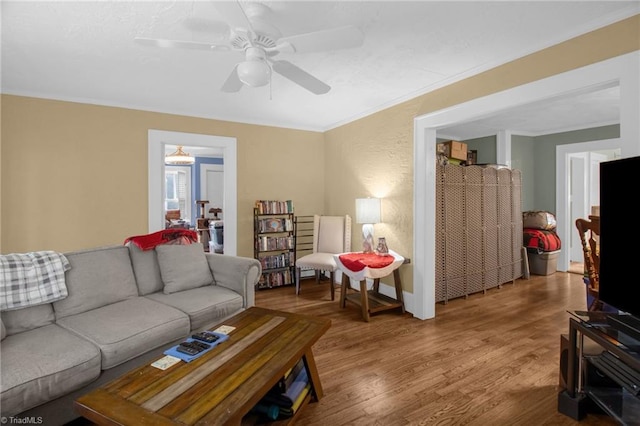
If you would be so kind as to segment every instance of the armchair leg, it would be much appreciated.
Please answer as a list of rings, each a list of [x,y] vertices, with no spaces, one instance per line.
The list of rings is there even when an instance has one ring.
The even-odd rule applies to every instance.
[[[296,295],[299,295],[300,291],[300,282],[301,268],[296,268]]]

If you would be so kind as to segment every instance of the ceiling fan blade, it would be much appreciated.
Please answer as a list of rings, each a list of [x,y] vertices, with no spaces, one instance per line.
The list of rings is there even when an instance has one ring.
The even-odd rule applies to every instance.
[[[227,51],[231,50],[229,46],[225,45],[219,45],[203,42],[184,41],[178,40],[156,39],[141,37],[137,37],[133,40],[139,44],[147,46],[167,48],[196,49],[195,50],[223,51]]]
[[[248,29],[252,29],[251,24],[239,1],[213,1],[212,5],[222,16],[233,29],[239,28]]]
[[[343,49],[361,46],[364,40],[364,35],[360,29],[354,26],[344,26],[330,29],[280,38],[276,50],[283,52],[301,52],[301,53]]]
[[[237,65],[236,65],[226,80],[221,88],[221,92],[232,93],[238,92],[242,88],[243,84],[240,80],[237,73]]]
[[[305,71],[291,63],[284,60],[277,61],[272,61],[272,70],[285,77],[311,92],[315,94],[323,94],[330,91],[331,87]]]

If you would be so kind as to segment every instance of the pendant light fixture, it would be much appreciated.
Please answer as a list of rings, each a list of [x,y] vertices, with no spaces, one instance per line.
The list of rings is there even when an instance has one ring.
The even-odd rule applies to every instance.
[[[183,151],[182,146],[177,146],[177,150],[174,152],[165,156],[165,164],[170,165],[191,165],[195,163],[195,158],[189,154]]]

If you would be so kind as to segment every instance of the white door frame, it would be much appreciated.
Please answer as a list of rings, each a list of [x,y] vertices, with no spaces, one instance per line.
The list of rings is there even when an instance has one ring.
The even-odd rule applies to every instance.
[[[575,223],[574,218],[587,218],[589,198],[587,193],[591,191],[588,184],[589,179],[587,167],[588,160],[587,159],[589,152],[580,152],[568,156],[569,162],[568,199],[569,225]],[[574,228],[574,232],[569,232],[569,240],[561,240],[561,245],[568,248],[569,261],[583,262],[583,250],[580,237]]]
[[[616,82],[620,83],[621,101],[620,112],[621,152],[623,158],[640,154],[640,122],[637,118],[640,114],[640,50],[631,53],[546,78],[418,117],[414,119],[414,181],[413,290],[414,316],[420,319],[435,318],[435,147],[437,130],[458,123],[469,121],[510,108],[576,92],[583,92],[589,88],[596,88]],[[556,196],[560,192],[557,187]],[[498,153],[498,159],[503,154]]]
[[[223,213],[225,213],[225,254],[237,256],[237,143],[236,138],[200,134],[166,131],[150,129],[148,133],[148,224],[150,233],[164,229],[163,201],[164,187],[164,165],[165,145],[175,145],[205,147],[222,149],[225,168]]]

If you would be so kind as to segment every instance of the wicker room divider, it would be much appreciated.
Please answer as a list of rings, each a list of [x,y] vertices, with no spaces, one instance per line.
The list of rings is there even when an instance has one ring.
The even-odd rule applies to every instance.
[[[443,302],[496,287],[523,276],[523,226],[521,200],[521,172],[517,170],[478,166],[438,165],[436,171],[436,249],[435,294],[436,302]]]

